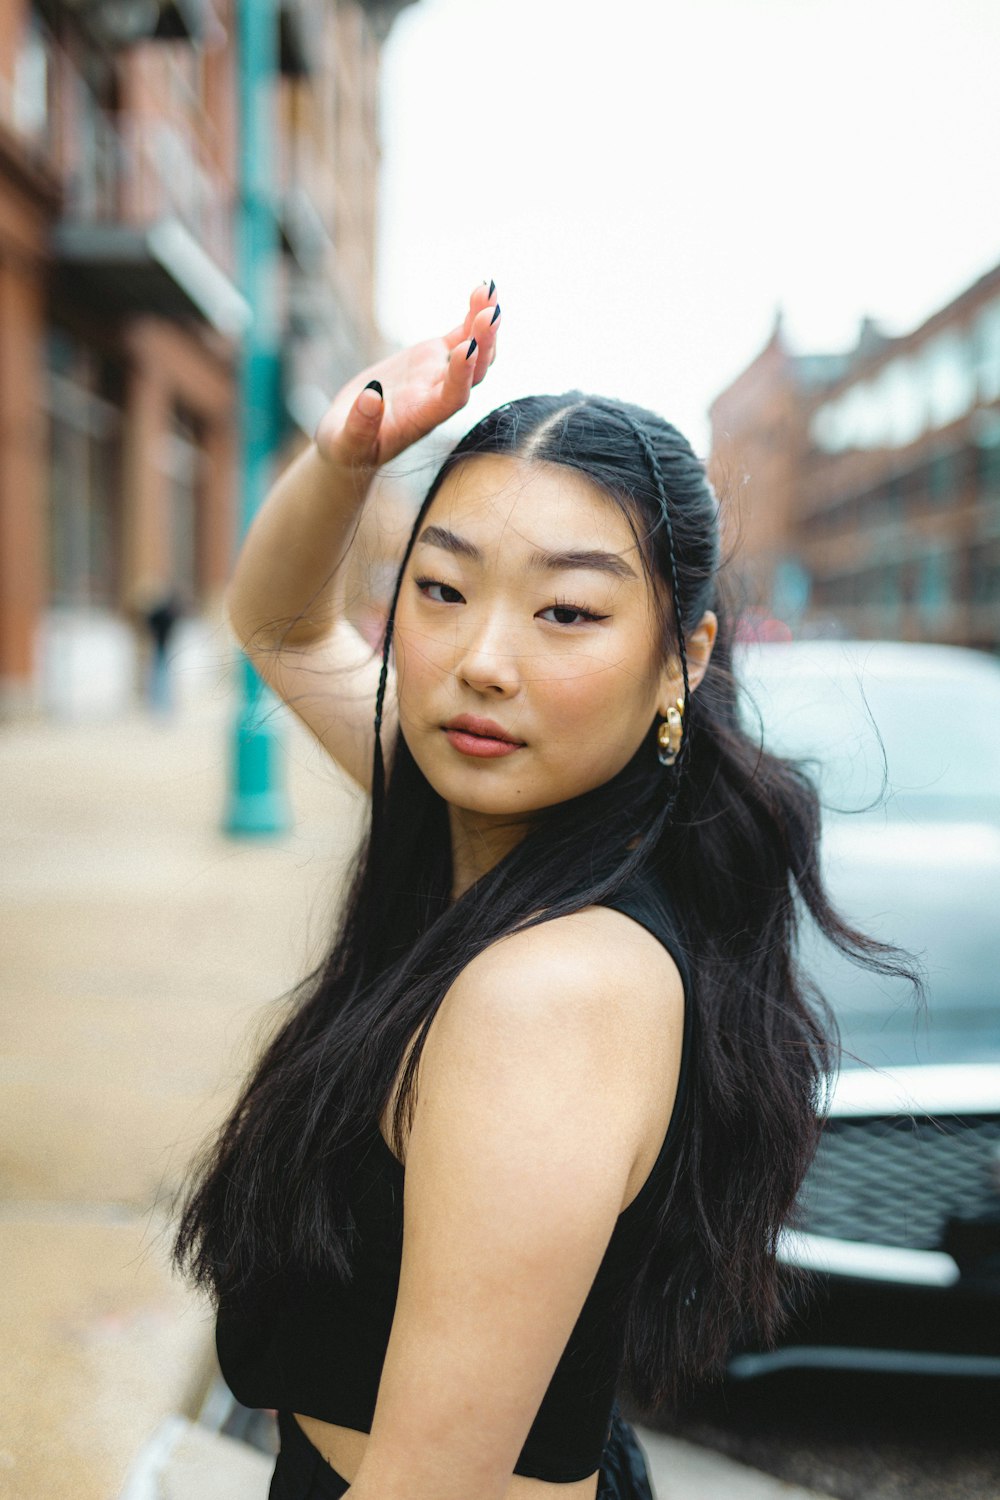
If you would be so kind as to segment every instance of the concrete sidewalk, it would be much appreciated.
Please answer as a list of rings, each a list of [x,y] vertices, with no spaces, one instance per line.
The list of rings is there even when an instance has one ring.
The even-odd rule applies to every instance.
[[[168,1207],[193,1153],[234,1095],[276,1001],[325,951],[330,915],[364,812],[362,799],[291,716],[280,710],[295,827],[271,843],[233,841],[220,832],[234,707],[226,672],[217,687],[164,722],[138,710],[114,723],[7,725],[0,733],[0,901],[3,910],[0,1021],[0,1260],[2,1368],[0,1375],[0,1494],[10,1500],[253,1500],[265,1497],[271,1463],[253,1450],[191,1425],[215,1372],[210,1311],[167,1271]],[[661,1500],[748,1500],[805,1494],[669,1438],[644,1433]]]
[[[166,1205],[182,1180],[186,1162],[229,1101],[252,1055],[255,1028],[322,947],[328,916],[361,809],[360,797],[283,708],[295,830],[272,844],[236,842],[221,833],[233,703],[227,680],[174,720],[154,720],[141,711],[108,724],[6,726],[0,734],[0,902],[3,907],[0,1027],[0,1260],[2,1367],[0,1378],[0,1494],[19,1500],[115,1500],[133,1457],[168,1413],[193,1413],[210,1370],[212,1328],[209,1311],[165,1270]]]

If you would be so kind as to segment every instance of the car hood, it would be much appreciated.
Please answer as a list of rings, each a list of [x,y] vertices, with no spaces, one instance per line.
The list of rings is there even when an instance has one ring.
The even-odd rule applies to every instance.
[[[927,1010],[917,1008],[912,987],[904,980],[859,967],[824,938],[810,917],[801,926],[799,953],[805,971],[832,1004],[841,1028],[845,1069],[858,1060],[878,1067],[961,1062],[1000,1062],[1000,820],[956,821],[826,816],[820,858],[831,901],[845,919],[865,933],[909,950],[925,967]]]

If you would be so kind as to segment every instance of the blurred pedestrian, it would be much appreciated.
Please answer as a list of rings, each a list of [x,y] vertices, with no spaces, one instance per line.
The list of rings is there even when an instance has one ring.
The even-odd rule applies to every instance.
[[[169,649],[177,623],[183,617],[185,605],[177,588],[171,588],[151,601],[144,611],[144,621],[150,637],[150,650],[147,675],[147,701],[155,713],[166,715],[170,714],[174,703],[173,686],[171,680]]]
[[[226,599],[230,623],[259,671],[371,798],[370,822],[327,959],[304,981],[197,1174],[184,1206],[174,1256],[216,1298],[220,1368],[241,1403],[278,1410],[281,1445],[270,1500],[411,1497],[549,1500],[555,1482],[569,1500],[650,1497],[642,1452],[615,1399],[621,1390],[648,1406],[670,1399],[721,1369],[737,1330],[772,1337],[783,1314],[776,1243],[818,1141],[820,1084],[835,1060],[831,1024],[793,960],[793,897],[798,893],[827,936],[859,963],[885,971],[888,949],[848,927],[828,902],[819,870],[819,794],[802,767],[769,754],[739,726],[716,496],[685,437],[653,411],[577,392],[512,400],[477,422],[439,467],[408,538],[378,651],[336,608],[336,581],[376,470],[461,409],[494,360],[500,315],[494,287],[479,287],[459,327],[369,367],[336,396],[311,445],[278,479],[246,537]]]

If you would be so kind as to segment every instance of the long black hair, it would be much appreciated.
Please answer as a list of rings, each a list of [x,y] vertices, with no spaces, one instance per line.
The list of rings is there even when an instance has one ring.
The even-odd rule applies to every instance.
[[[605,901],[642,868],[660,881],[678,920],[690,961],[698,1028],[672,1169],[656,1208],[655,1228],[625,1305],[624,1378],[640,1404],[657,1405],[721,1368],[737,1330],[772,1342],[788,1307],[776,1246],[817,1145],[827,1083],[837,1063],[836,1028],[823,998],[796,964],[796,936],[806,910],[831,942],[861,965],[923,985],[909,954],[850,927],[827,900],[818,864],[821,806],[805,764],[771,755],[740,722],[732,655],[732,623],[720,553],[720,507],[703,465],[676,427],[640,407],[572,392],[508,402],[476,424],[445,459],[418,513],[397,577],[384,638],[375,723],[371,816],[328,955],[292,993],[287,1017],[264,1051],[222,1129],[202,1158],[183,1206],[173,1260],[217,1299],[243,1297],[288,1270],[350,1278],[356,1239],[348,1189],[353,1163],[389,1103],[405,1057],[393,1118],[393,1138],[400,1143],[413,1116],[415,1071],[428,1026],[451,983],[474,955],[506,933]],[[397,732],[386,779],[381,734],[397,599],[410,550],[441,483],[460,463],[482,453],[538,460],[572,467],[598,486],[629,520],[653,592],[663,652],[679,662],[684,683],[683,746],[673,766],[660,764],[652,731],[626,766],[605,784],[532,815],[521,842],[452,903],[448,812]],[[685,639],[710,608],[718,618],[708,670],[690,693]]]

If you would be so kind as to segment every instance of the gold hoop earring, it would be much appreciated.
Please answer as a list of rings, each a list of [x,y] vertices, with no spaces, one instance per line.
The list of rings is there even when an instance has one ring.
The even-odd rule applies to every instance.
[[[683,698],[678,697],[675,705],[671,704],[666,711],[664,719],[657,730],[657,753],[660,763],[665,766],[673,766],[679,753],[682,737],[682,717],[684,706]]]

